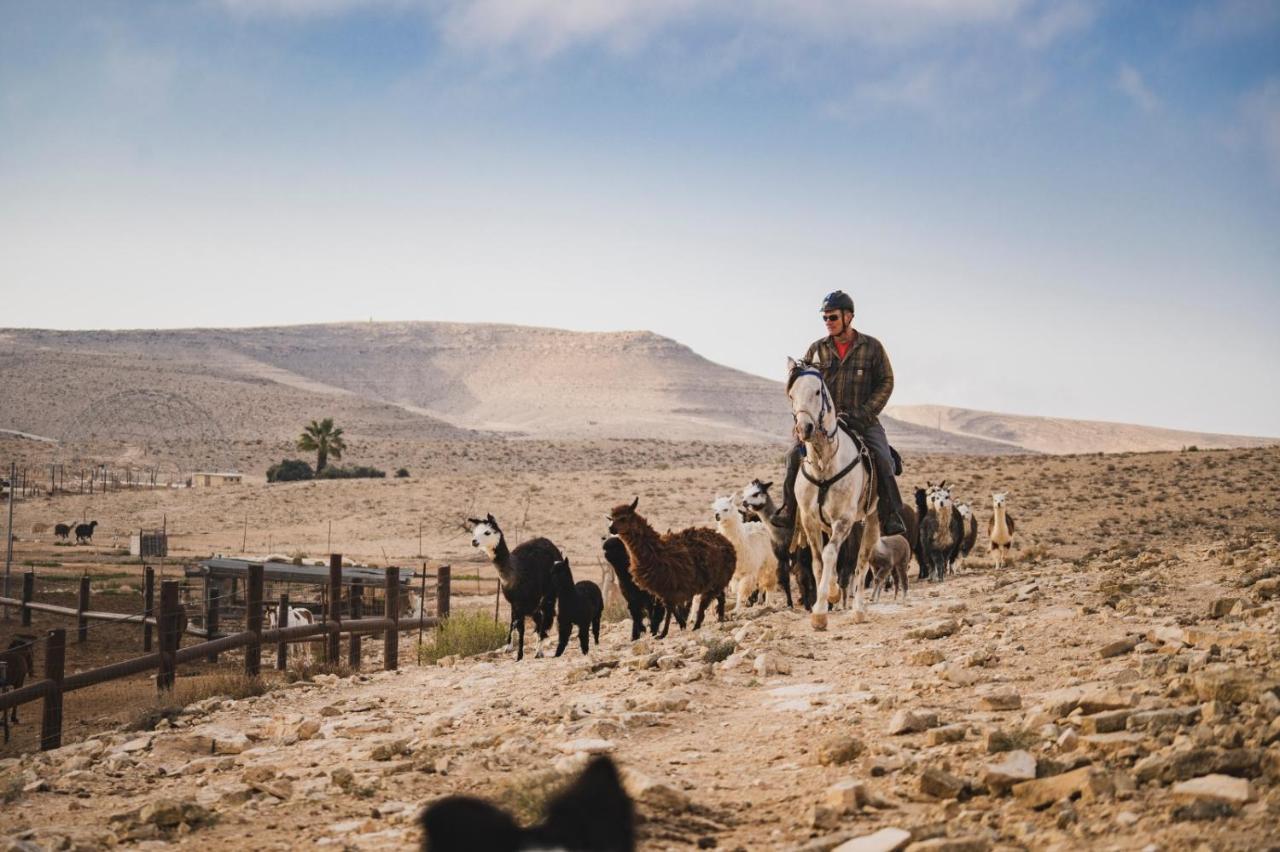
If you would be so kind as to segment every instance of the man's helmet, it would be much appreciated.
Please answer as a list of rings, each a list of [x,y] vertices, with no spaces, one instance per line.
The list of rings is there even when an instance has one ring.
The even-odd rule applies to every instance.
[[[837,290],[826,295],[822,301],[821,312],[836,310],[854,313],[854,303],[851,297],[843,291]]]

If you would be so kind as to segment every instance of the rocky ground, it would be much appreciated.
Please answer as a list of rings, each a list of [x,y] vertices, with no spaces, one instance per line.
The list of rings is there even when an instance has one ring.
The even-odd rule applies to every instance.
[[[989,848],[1258,849],[1277,842],[1280,813],[1280,577],[1274,536],[1249,542],[1215,541],[1134,555],[1108,554],[1086,565],[1049,558],[999,573],[976,561],[941,586],[915,585],[908,603],[881,602],[865,624],[837,612],[828,633],[813,633],[802,613],[757,609],[700,631],[632,644],[625,624],[612,624],[592,654],[513,662],[502,652],[432,667],[292,684],[251,700],[204,700],[151,733],[108,732],[52,752],[0,761],[1,827],[12,848],[95,848],[116,844],[282,848],[308,843],[358,849],[408,848],[419,841],[414,817],[433,797],[464,790],[528,811],[595,752],[610,752],[624,768],[641,815],[642,849],[985,849]]]

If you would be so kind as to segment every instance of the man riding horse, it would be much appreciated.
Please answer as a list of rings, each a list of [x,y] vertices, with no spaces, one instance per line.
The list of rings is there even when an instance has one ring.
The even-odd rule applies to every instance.
[[[892,367],[882,344],[876,339],[853,329],[854,303],[849,294],[836,290],[823,299],[821,313],[828,335],[810,346],[803,360],[822,373],[840,419],[856,433],[870,450],[877,476],[878,512],[882,536],[905,535],[906,531],[899,513],[902,505],[889,444],[878,416],[887,403],[894,387]],[[794,520],[796,508],[795,483],[805,451],[804,444],[798,442],[789,453],[784,489],[784,504],[774,523],[789,524]]]

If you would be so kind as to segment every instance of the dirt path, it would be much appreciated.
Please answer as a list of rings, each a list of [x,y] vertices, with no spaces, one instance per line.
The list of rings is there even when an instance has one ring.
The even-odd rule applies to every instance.
[[[814,634],[800,612],[758,612],[660,642],[629,643],[626,624],[612,625],[593,654],[515,662],[502,655],[321,684],[298,684],[255,699],[198,704],[169,731],[103,736],[52,754],[0,762],[0,771],[29,791],[0,814],[0,832],[52,845],[60,835],[85,843],[167,836],[181,846],[285,848],[305,842],[361,849],[408,848],[419,841],[413,818],[423,803],[448,792],[474,792],[514,806],[537,805],[550,782],[574,771],[591,751],[609,751],[626,770],[640,804],[642,848],[792,849],[818,839],[817,849],[891,825],[925,837],[973,838],[974,848],[1172,848],[1255,849],[1274,836],[1280,811],[1277,611],[1273,600],[1206,624],[1210,600],[1243,594],[1219,544],[1180,547],[1162,556],[1075,563],[1049,559],[997,575],[985,566],[936,586],[916,585],[908,604],[880,603],[864,625],[839,612],[827,634]],[[1244,757],[1236,775],[1252,776],[1251,801],[1209,818],[1185,810],[1191,798],[1174,792],[1178,769],[1163,773],[1159,760],[1198,745]],[[1093,766],[1107,789],[1036,811],[1020,798],[994,795],[986,764],[1009,756],[990,749],[1028,750],[1043,776]],[[1133,714],[1164,709],[1188,713],[1186,727],[1164,732],[1106,728],[1077,693],[1091,689]],[[1237,701],[1206,700],[1202,678],[1228,664],[1248,681]],[[845,779],[863,784],[865,806],[843,814],[823,808],[829,787]],[[217,816],[213,825],[189,806],[186,824],[167,830],[153,803],[159,800],[198,805]],[[888,733],[899,711],[914,713],[926,728],[909,733]],[[1129,636],[1145,642],[1103,659],[1100,648]],[[735,645],[726,660],[706,662],[708,646]],[[1255,544],[1255,557],[1275,559],[1276,543]],[[943,789],[953,776],[964,788],[954,795]]]

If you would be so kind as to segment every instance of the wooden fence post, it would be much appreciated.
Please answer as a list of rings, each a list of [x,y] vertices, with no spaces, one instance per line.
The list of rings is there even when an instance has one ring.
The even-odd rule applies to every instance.
[[[354,578],[351,585],[350,604],[350,616],[352,620],[360,619],[363,615],[363,585],[360,579]],[[361,655],[361,635],[353,632],[350,637],[348,664],[354,670],[358,671],[360,667]]]
[[[155,569],[148,564],[144,569],[144,607],[145,611],[143,633],[143,650],[149,653],[152,649],[153,641],[153,627],[146,619],[156,618],[159,625],[158,615],[155,609]]]
[[[31,626],[32,620],[32,612],[29,606],[33,599],[34,595],[34,587],[35,575],[34,571],[29,571],[23,574],[22,595],[21,622],[22,627],[27,627]]]
[[[159,612],[157,620],[159,653],[159,664],[156,681],[158,691],[172,690],[176,676],[176,659],[179,598],[179,585],[177,581],[162,581],[161,586]]]
[[[279,597],[277,615],[277,625],[282,629],[289,626],[289,597],[287,593],[282,593]],[[288,653],[289,647],[287,642],[281,641],[277,646],[276,670],[285,671],[288,665]]]
[[[205,616],[206,642],[217,638],[220,616],[220,584],[206,576],[205,585]],[[212,652],[207,657],[207,661],[211,663],[218,663],[218,652]]]
[[[330,559],[329,592],[329,619],[331,630],[326,635],[326,662],[331,665],[338,665],[340,656],[340,633],[332,627],[340,625],[341,615],[342,558],[341,554],[331,554]]]
[[[62,687],[65,665],[66,631],[62,627],[48,631],[46,638],[44,668],[45,678],[52,682],[52,687],[43,699],[41,733],[41,750],[49,750],[60,748],[62,737],[63,697]]]
[[[261,636],[263,616],[263,566],[260,562],[248,565],[248,577],[246,585],[247,601],[246,618],[247,630],[254,634],[254,638],[246,648],[245,657],[245,674],[249,677],[259,677],[261,665]]]
[[[82,644],[86,642],[88,637],[88,620],[84,613],[89,609],[90,591],[90,579],[85,573],[80,580],[77,613],[77,644]]]
[[[387,567],[385,575],[385,593],[386,609],[385,616],[393,621],[392,629],[384,633],[384,670],[396,670],[398,666],[398,656],[399,634],[398,630],[399,612],[399,583],[400,573],[398,567]]]
[[[436,605],[436,614],[439,619],[444,619],[449,616],[450,608],[451,580],[451,566],[445,565],[437,568]]]

